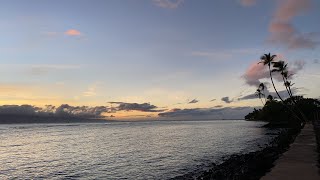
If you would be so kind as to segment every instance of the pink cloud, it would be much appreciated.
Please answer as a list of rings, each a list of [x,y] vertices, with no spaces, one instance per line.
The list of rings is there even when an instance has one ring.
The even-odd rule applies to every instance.
[[[289,49],[299,49],[303,48],[308,49],[312,49],[316,47],[319,43],[316,38],[320,37],[318,33],[308,33],[304,34],[295,29],[292,24],[288,22],[283,22],[275,21],[270,23],[269,27],[270,37],[268,38],[268,42],[270,42],[274,44],[284,45]]]
[[[270,74],[267,66],[262,64],[263,63],[259,63],[259,61],[255,61],[250,65],[242,77],[246,82],[246,84],[250,85],[251,86],[258,86],[261,82],[261,80],[270,78]],[[288,64],[289,65],[288,69],[289,75],[294,75],[296,74],[303,69],[306,63],[306,62],[302,60],[298,60]],[[278,73],[273,73],[273,77],[275,81],[281,82],[283,81],[282,76]],[[281,59],[282,60],[286,61],[283,56],[279,55],[277,59],[274,59],[277,61]],[[292,77],[293,76],[289,77],[292,78]]]
[[[248,6],[252,6],[256,4],[256,0],[240,0],[241,5],[248,7]]]
[[[310,8],[311,4],[311,0],[278,0],[278,6],[275,12],[274,17],[271,22],[269,26],[270,38],[269,36],[268,42],[275,44],[283,45],[289,49],[300,49],[298,48],[312,49],[316,47],[319,43],[316,38],[318,37],[310,36],[318,33],[301,33],[296,29],[294,27],[291,22],[294,17],[302,14],[307,12]]]
[[[288,23],[276,22],[272,22],[271,24],[270,22],[269,30],[270,32],[275,33],[294,33],[295,31],[294,27],[290,24]]]
[[[243,78],[244,78],[247,84],[251,86],[258,86],[260,83],[260,79],[268,78],[269,76],[269,72],[267,68],[267,66],[265,66],[261,63],[258,64],[258,60],[257,62],[252,63],[246,71],[242,77]]]
[[[170,9],[175,9],[181,5],[185,0],[153,0],[154,4],[160,7]]]
[[[277,21],[287,22],[291,20],[294,17],[298,15],[306,12],[310,9],[311,5],[311,0],[280,0],[276,11],[274,16]]]
[[[75,29],[71,29],[67,30],[64,34],[70,36],[80,36],[81,34],[81,32]]]

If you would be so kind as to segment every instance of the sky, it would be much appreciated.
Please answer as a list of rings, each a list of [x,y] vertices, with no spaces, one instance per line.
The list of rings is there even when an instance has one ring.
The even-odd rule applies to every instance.
[[[268,53],[276,54],[278,58],[287,62],[291,73],[295,74],[292,78],[295,94],[313,98],[320,98],[320,53],[319,49],[320,37],[320,2],[315,0],[204,0],[200,1],[190,0],[76,0],[61,1],[45,0],[1,0],[0,15],[0,113],[9,110],[16,113],[33,112],[55,112],[66,111],[70,113],[84,115],[105,116],[110,119],[181,118],[241,118],[255,107],[261,106],[261,102],[253,94],[261,81],[267,83],[267,93],[274,94],[265,67],[258,63],[261,55]],[[280,80],[276,84],[280,91],[285,90]]]

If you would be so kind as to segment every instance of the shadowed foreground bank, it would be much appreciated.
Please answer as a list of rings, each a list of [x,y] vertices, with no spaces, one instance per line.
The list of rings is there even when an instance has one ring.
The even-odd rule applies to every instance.
[[[281,154],[288,150],[289,146],[294,140],[297,135],[300,131],[291,127],[290,129],[284,129],[267,147],[260,151],[252,152],[247,154],[233,155],[223,163],[217,165],[213,164],[211,169],[207,171],[198,173],[191,173],[181,176],[173,178],[180,180],[184,179],[233,179],[254,180],[259,179],[267,173],[274,166],[274,162],[281,156]]]
[[[264,180],[287,179],[293,180],[296,179],[302,179],[315,180],[320,178],[318,171],[317,162],[317,157],[318,155],[316,150],[317,148],[315,135],[313,127],[311,123],[307,123],[302,131],[297,137],[294,143],[290,147],[290,149],[281,156],[279,160],[276,161],[276,166],[272,169],[273,170],[261,179]]]

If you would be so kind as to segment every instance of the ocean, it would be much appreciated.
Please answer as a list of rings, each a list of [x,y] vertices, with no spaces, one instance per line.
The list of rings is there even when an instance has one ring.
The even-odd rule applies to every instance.
[[[277,130],[272,130],[260,127],[265,123],[239,120],[220,120],[218,121],[159,121],[88,123],[70,124],[20,124],[0,125],[0,179],[128,179],[169,179],[192,172],[197,173],[208,169],[212,163],[220,163],[229,156],[233,154],[247,153],[261,149],[276,136]]]

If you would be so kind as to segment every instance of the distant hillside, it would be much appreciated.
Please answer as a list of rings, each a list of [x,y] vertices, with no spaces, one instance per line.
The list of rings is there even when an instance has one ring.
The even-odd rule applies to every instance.
[[[103,119],[92,119],[77,117],[61,117],[47,116],[27,115],[11,115],[13,114],[3,115],[4,114],[0,115],[0,124],[8,124],[27,123],[102,123],[107,121]]]

